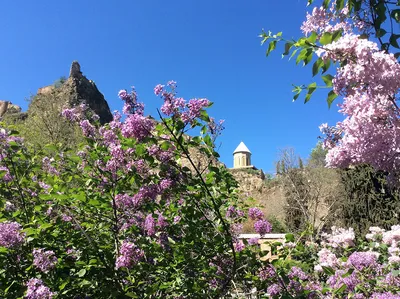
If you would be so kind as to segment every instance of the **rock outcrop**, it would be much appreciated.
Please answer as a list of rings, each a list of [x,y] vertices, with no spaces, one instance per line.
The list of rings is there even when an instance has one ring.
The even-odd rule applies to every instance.
[[[71,66],[68,79],[59,86],[61,87],[51,86],[47,86],[39,89],[34,101],[40,101],[41,95],[47,95],[51,94],[56,99],[63,102],[62,104],[66,107],[73,107],[84,103],[90,107],[100,118],[101,124],[107,123],[111,121],[113,117],[107,102],[102,94],[92,80],[88,80],[82,73],[78,62],[74,61]],[[29,107],[28,109],[28,115],[29,113]]]
[[[21,113],[21,109],[22,110],[20,106],[15,105],[8,101],[0,100],[0,118],[3,118],[1,117],[6,116],[10,118],[18,118],[22,119],[27,116],[23,113]]]

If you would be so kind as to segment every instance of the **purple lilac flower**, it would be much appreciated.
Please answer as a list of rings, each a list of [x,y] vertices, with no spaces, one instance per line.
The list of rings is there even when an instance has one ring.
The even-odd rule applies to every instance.
[[[77,259],[81,252],[75,249],[71,248],[70,248],[66,250],[66,254],[71,258],[75,260]]]
[[[262,220],[264,216],[264,214],[260,209],[256,208],[249,208],[248,212],[248,216],[249,216],[251,220]]]
[[[288,275],[289,278],[294,279],[292,278],[297,278],[301,280],[307,280],[308,278],[308,276],[301,268],[293,266],[291,269],[291,270]]]
[[[383,293],[373,293],[371,297],[371,299],[400,299],[400,295],[398,294],[394,294],[390,292],[385,292]]]
[[[237,252],[240,252],[244,250],[245,249],[245,245],[242,240],[239,241],[234,243],[234,247]]]
[[[290,280],[288,285],[287,288],[293,292],[295,293],[299,293],[302,292],[303,289],[301,284],[299,284],[301,283],[295,280]]]
[[[346,276],[347,272],[348,271],[342,270],[336,270],[335,274],[328,278],[327,282],[330,286],[331,288],[336,289],[340,288],[343,284],[345,284],[347,288],[347,290],[352,291],[355,289],[356,285],[360,283],[360,281],[357,277],[356,271],[352,272],[351,274]]]
[[[130,268],[134,265],[135,265],[143,259],[144,255],[144,251],[137,247],[133,242],[123,241],[123,243],[120,249],[120,253],[116,261],[116,267],[117,269],[123,267]]]
[[[257,237],[252,238],[248,239],[248,244],[251,245],[259,245],[259,243],[258,243],[260,239]]]
[[[255,222],[254,227],[255,231],[261,235],[264,235],[271,232],[272,228],[272,225],[266,220],[259,220]]]
[[[134,197],[133,201],[138,204],[145,200],[155,200],[157,195],[158,195],[159,188],[158,186],[153,184],[153,185],[142,186],[139,190],[133,197]]]
[[[154,235],[156,231],[155,230],[155,221],[152,215],[153,214],[148,214],[145,219],[144,228],[148,236],[150,236]]]
[[[155,86],[154,91],[155,95],[158,95],[156,96],[160,95],[163,90],[164,86],[164,85],[159,84]]]
[[[168,189],[173,185],[173,181],[170,179],[162,179],[159,184],[160,191],[162,192]]]
[[[126,194],[117,194],[115,197],[115,202],[117,207],[123,209],[127,207],[135,207],[139,206],[139,202],[135,201],[135,198]]]
[[[7,221],[7,222],[0,223],[0,246],[2,246],[8,248],[14,248],[21,245],[24,241],[24,238],[25,234],[21,231],[21,227],[22,228],[20,224],[16,222],[11,222]]]
[[[77,108],[70,108],[72,109],[66,108],[68,109],[64,109],[61,114],[63,117],[72,122],[77,122],[80,118],[80,116],[76,109]]]
[[[27,289],[25,297],[27,299],[52,299],[55,294],[49,290],[51,289],[44,285],[42,280],[36,278],[32,278],[26,283]]]
[[[154,125],[154,122],[150,119],[141,115],[137,114],[132,114],[127,117],[127,118],[123,124],[121,132],[124,137],[127,138],[135,138],[140,141],[142,140],[150,134],[153,129]]]
[[[170,88],[175,88],[177,83],[177,82],[173,80],[169,80],[171,81],[168,81],[167,86],[172,87]]]
[[[237,209],[233,206],[229,206],[226,213],[226,217],[229,218],[233,219],[242,217],[244,216],[244,212],[238,209]]]
[[[264,281],[274,277],[276,276],[276,273],[274,267],[270,265],[267,265],[267,266],[263,268],[259,271],[258,276],[260,279]]]
[[[157,222],[157,226],[162,229],[163,228],[167,227],[169,225],[165,217],[160,213],[159,212]]]
[[[54,268],[58,260],[53,251],[49,250],[50,251],[46,251],[43,249],[34,249],[33,252],[34,259],[33,264],[43,272],[46,273],[50,271],[50,270]]]
[[[89,122],[90,121],[86,119],[81,121],[80,121],[79,125],[81,128],[84,136],[89,137],[94,137],[95,133],[95,127]]]
[[[275,296],[279,294],[282,290],[281,286],[278,284],[274,284],[270,285],[267,289],[267,293],[271,296]]]
[[[42,160],[42,166],[44,171],[49,173],[50,174],[59,175],[59,173],[54,166],[51,165],[52,162],[54,162],[54,158],[44,157]]]
[[[175,216],[173,220],[174,224],[176,224],[180,222],[181,218],[181,216]]]
[[[368,251],[370,252],[355,252],[350,255],[348,259],[348,263],[355,267],[357,270],[361,270],[366,267],[375,267],[377,264],[378,257],[379,253]]]
[[[160,109],[162,113],[163,113],[169,116],[173,114],[180,115],[180,110],[181,110],[185,107],[186,101],[182,98],[177,98],[171,93],[167,92],[163,92],[162,97],[163,95],[164,101],[164,102]]]
[[[210,101],[207,99],[203,99],[205,98],[201,99],[191,99],[187,105],[187,106],[189,110],[186,114],[185,112],[185,120],[184,117],[183,113],[182,115],[182,119],[185,121],[190,121],[196,118],[200,115],[200,111],[204,108],[209,106],[210,105]]]
[[[233,223],[235,224],[231,224],[230,226],[232,234],[237,236],[238,235],[242,232],[243,228],[243,224],[239,223]]]
[[[62,220],[65,222],[71,222],[72,221],[72,217],[66,214],[62,214]]]
[[[219,287],[219,283],[217,279],[214,278],[210,280],[209,283],[209,288],[214,290],[218,288]]]
[[[8,168],[3,166],[0,166],[0,172],[4,172],[0,178],[5,182],[11,182],[13,179],[12,175],[10,173]]]

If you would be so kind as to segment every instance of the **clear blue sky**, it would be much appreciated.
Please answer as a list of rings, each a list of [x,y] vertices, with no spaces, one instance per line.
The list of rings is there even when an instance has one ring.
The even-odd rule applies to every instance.
[[[258,36],[262,28],[275,32],[282,31],[286,37],[300,37],[299,28],[306,15],[306,0],[254,0],[250,1],[228,0],[179,1],[143,0],[130,1],[80,0],[56,1],[44,0],[38,1],[0,1],[0,99],[8,100],[27,109],[26,99],[40,87],[51,84],[62,75],[67,76],[71,62],[78,59],[85,76],[94,81],[105,96],[112,110],[121,109],[122,105],[117,96],[118,91],[134,85],[146,107],[146,114],[154,114],[162,101],[153,95],[153,89],[156,84],[174,80],[178,82],[179,94],[185,98],[206,97],[215,103],[209,114],[218,119],[225,119],[226,129],[219,140],[221,159],[227,166],[232,167],[232,151],[243,140],[252,152],[252,163],[258,167],[272,172],[279,148],[293,146],[300,155],[306,157],[317,141],[318,127],[323,122],[333,123],[341,118],[334,104],[329,111],[323,94],[315,96],[306,106],[301,100],[292,103],[292,84],[312,83],[310,68],[298,66],[292,61],[281,59],[281,52],[274,52],[271,57],[265,58],[266,46],[261,47]]]

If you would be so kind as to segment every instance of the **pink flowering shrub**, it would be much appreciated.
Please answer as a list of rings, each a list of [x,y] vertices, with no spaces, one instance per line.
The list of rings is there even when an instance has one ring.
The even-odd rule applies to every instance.
[[[144,104],[139,102],[135,90],[119,92],[125,117],[116,112],[112,123],[101,126],[84,105],[64,110],[62,116],[81,127],[86,140],[76,152],[59,152],[56,145],[48,145],[42,153],[35,152],[24,146],[17,133],[2,127],[0,132],[0,263],[2,270],[0,277],[0,298],[154,298],[223,297],[233,292],[235,282],[244,292],[252,289],[257,278],[257,271],[261,266],[256,243],[239,240],[238,236],[247,217],[247,208],[238,201],[235,182],[226,168],[212,163],[200,170],[188,153],[193,149],[203,152],[205,157],[211,161],[217,157],[213,141],[219,134],[223,124],[208,117],[206,110],[212,103],[206,99],[190,99],[176,98],[176,83],[172,81],[165,86],[157,85],[155,92],[162,100],[158,121],[144,114]],[[257,208],[249,209],[248,215],[257,220],[255,227],[261,234],[271,232],[271,225]],[[189,137],[190,130],[197,127],[202,134]],[[184,158],[191,164],[191,169],[180,164]]]
[[[338,105],[339,111],[345,118],[334,126],[322,125],[321,130],[325,137],[324,145],[329,150],[326,158],[327,166],[345,168],[351,165],[368,164],[379,170],[387,172],[391,178],[397,177],[400,170],[400,111],[398,105],[400,85],[400,65],[397,52],[400,47],[397,40],[400,36],[397,28],[393,24],[399,23],[398,12],[399,3],[388,1],[327,0],[320,6],[316,5],[306,14],[306,19],[301,26],[301,31],[305,35],[296,41],[286,41],[284,55],[297,56],[296,63],[302,62],[305,66],[314,60],[312,68],[313,76],[326,73],[332,66],[336,66],[332,73],[321,76],[323,86],[319,86],[317,81],[310,84],[296,87],[294,100],[298,98],[303,89],[307,91],[305,102],[309,101],[315,90],[321,87],[331,89],[327,99],[329,106],[338,95],[342,100]],[[276,47],[277,42],[282,41],[282,33],[275,35],[263,32],[261,36],[264,42],[270,40],[267,55]],[[309,5],[315,1],[309,0]]]
[[[332,232],[321,235],[318,241],[313,243],[309,242],[304,243],[300,240],[293,246],[284,246],[280,251],[280,259],[273,261],[271,265],[261,268],[258,275],[260,280],[264,282],[268,293],[274,298],[281,298],[288,295],[295,296],[302,294],[307,298],[400,298],[400,263],[399,259],[400,243],[398,236],[400,226],[393,226],[391,230],[386,231],[375,227],[370,228],[371,233],[364,237],[356,237],[351,229],[332,228]],[[287,243],[293,242],[293,236],[287,235]],[[282,279],[278,279],[275,273],[281,273]]]

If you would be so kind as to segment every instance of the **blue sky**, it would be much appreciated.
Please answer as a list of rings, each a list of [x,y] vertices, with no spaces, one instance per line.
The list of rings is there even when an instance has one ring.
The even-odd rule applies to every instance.
[[[121,109],[122,105],[117,96],[118,91],[134,85],[146,107],[146,114],[154,114],[162,101],[153,94],[154,85],[172,80],[178,81],[179,95],[187,99],[204,96],[215,103],[209,114],[218,119],[225,119],[225,131],[219,140],[221,159],[227,166],[232,167],[232,152],[242,140],[252,152],[252,161],[254,165],[272,173],[279,149],[289,146],[294,147],[301,156],[306,157],[317,142],[318,127],[322,122],[334,123],[341,118],[335,105],[329,110],[325,101],[324,93],[318,94],[305,106],[300,98],[296,103],[292,103],[292,84],[312,83],[310,67],[296,66],[294,62],[281,57],[281,51],[275,52],[269,57],[265,57],[266,46],[261,46],[258,36],[262,28],[275,32],[282,31],[287,38],[300,36],[299,28],[306,15],[306,0],[267,1],[211,0],[196,1],[126,0],[110,1],[100,0],[38,1],[15,0],[0,2],[0,99],[8,100],[27,109],[26,99],[39,88],[53,83],[59,77],[68,75],[70,65],[73,60],[79,60],[84,75],[93,80],[106,98],[112,110]]]

